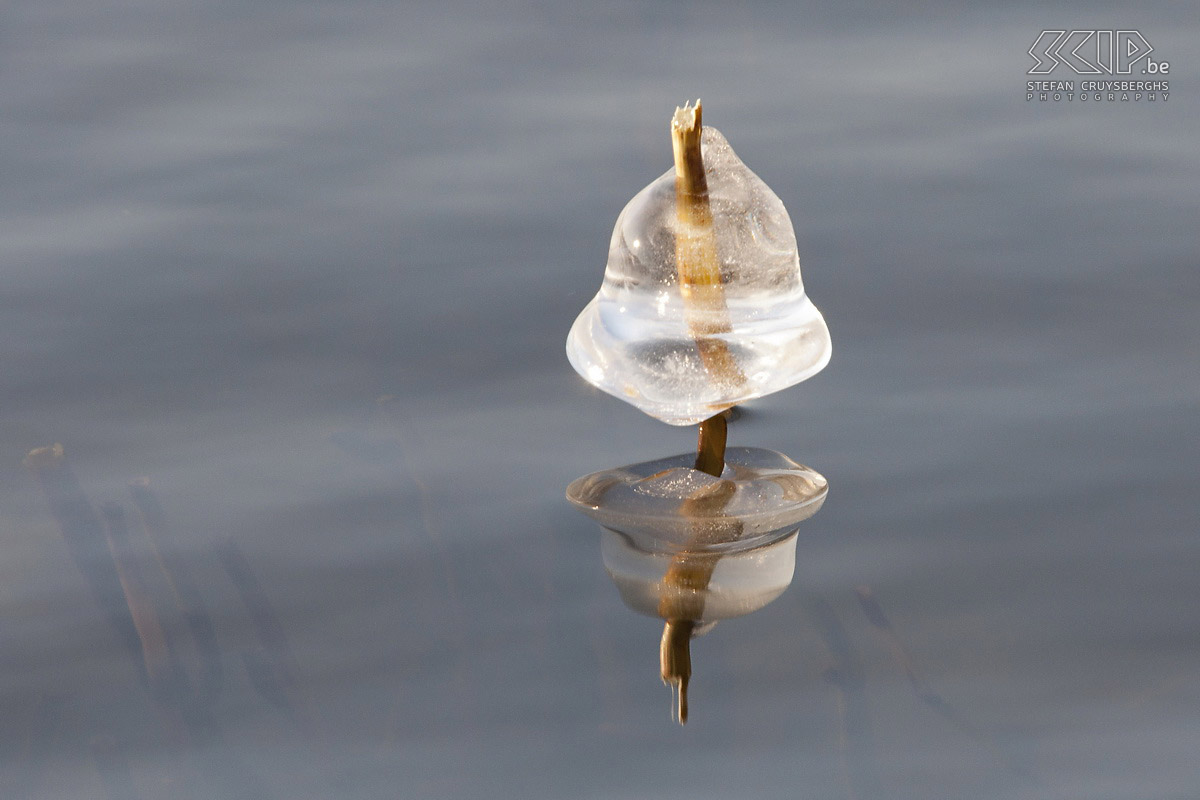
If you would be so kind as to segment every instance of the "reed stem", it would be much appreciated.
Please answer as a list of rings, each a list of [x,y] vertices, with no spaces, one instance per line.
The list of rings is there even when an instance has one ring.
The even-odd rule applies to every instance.
[[[730,331],[732,326],[725,300],[701,145],[702,107],[699,101],[677,108],[670,124],[676,177],[676,267],[686,322],[704,367],[713,383],[725,388],[734,388],[745,382],[744,375],[721,335]],[[684,552],[677,554],[663,579],[664,588],[691,590],[686,601],[671,591],[664,595],[658,611],[666,619],[660,646],[661,679],[672,688],[674,717],[683,725],[688,719],[688,685],[691,674],[690,640],[703,611],[703,595],[719,557],[713,554]],[[700,423],[695,469],[719,478],[723,470],[728,426],[724,410],[718,406],[716,414]],[[729,499],[728,486],[722,486],[715,492],[704,490],[699,496],[684,502],[681,513],[687,517],[695,514],[699,505],[725,506]],[[699,526],[691,544],[699,546],[710,532]]]
[[[725,413],[720,413],[700,423],[698,435],[698,451],[694,469],[718,478],[723,471],[727,437],[727,423]]]
[[[671,132],[676,178],[676,267],[688,330],[696,343],[702,363],[712,379],[722,386],[735,387],[745,382],[745,377],[727,345],[718,335],[730,332],[732,326],[726,303],[701,147],[702,123],[702,106],[699,100],[696,105],[677,108],[671,122]]]

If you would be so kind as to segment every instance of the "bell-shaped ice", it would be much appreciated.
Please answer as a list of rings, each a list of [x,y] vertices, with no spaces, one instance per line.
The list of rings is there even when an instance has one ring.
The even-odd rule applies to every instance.
[[[821,370],[829,361],[831,342],[823,317],[804,293],[794,230],[780,198],[739,159],[720,132],[708,126],[702,132],[702,152],[720,286],[696,286],[681,271],[677,253],[687,254],[688,242],[710,234],[677,208],[675,170],[669,171],[637,194],[617,218],[602,287],[577,318],[567,340],[567,355],[574,368],[589,382],[665,422],[677,425],[695,424],[731,406],[794,385]]]

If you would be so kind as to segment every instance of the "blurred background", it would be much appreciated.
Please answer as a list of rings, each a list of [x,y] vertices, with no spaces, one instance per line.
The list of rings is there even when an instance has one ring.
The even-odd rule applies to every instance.
[[[1200,632],[1199,445],[1200,20],[1175,3],[838,4],[482,3],[82,1],[48,4],[14,0],[0,14],[0,455],[0,660],[0,791],[5,797],[554,798],[1185,798],[1200,792]],[[660,623],[624,608],[600,561],[598,528],[563,500],[564,485],[587,472],[691,450],[693,430],[667,427],[583,383],[562,350],[569,324],[599,286],[613,222],[627,200],[672,165],[667,123],[675,106],[695,97],[740,155],[782,198],[795,224],[807,290],[830,324],[834,360],[813,380],[750,405],[730,429],[730,444],[776,448],[829,478],[829,502],[800,529],[795,582],[779,600],[694,642],[691,722],[676,726],[656,664]],[[156,533],[194,614],[162,622],[190,634],[190,701],[131,647],[94,585],[117,577],[77,490],[112,521],[123,508],[150,590],[157,572],[128,482],[143,477],[163,511]],[[1137,29],[1170,66],[1167,100],[1027,102],[1029,49],[1043,29]],[[28,450],[60,442],[67,456],[38,479],[21,465]]]

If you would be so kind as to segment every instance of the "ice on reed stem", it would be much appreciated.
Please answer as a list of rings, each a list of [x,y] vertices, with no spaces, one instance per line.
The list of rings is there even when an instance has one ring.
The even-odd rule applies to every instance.
[[[719,304],[697,303],[696,288],[681,280],[677,256],[688,251],[680,244],[698,237],[691,219],[677,209],[675,170],[668,171],[636,195],[617,218],[601,289],[575,321],[567,340],[567,355],[573,366],[589,383],[674,426],[694,424],[736,404],[778,391],[811,377],[827,364],[832,346],[823,317],[805,294],[793,226],[780,198],[740,160],[721,133],[704,126],[701,143],[722,300]],[[719,373],[706,364],[705,351],[714,345],[727,352],[737,366],[732,375]]]

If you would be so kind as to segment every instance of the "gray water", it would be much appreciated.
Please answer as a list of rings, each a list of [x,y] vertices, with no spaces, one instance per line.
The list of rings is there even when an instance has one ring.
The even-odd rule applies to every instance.
[[[1200,541],[1197,537],[1200,154],[1200,23],[1187,4],[836,5],[478,4],[146,2],[17,3],[0,12],[0,429],[4,558],[0,560],[0,795],[5,797],[552,798],[1182,798],[1200,795]],[[586,385],[567,365],[562,344],[573,318],[598,288],[612,224],[627,199],[671,164],[666,124],[674,107],[695,96],[742,157],[782,197],[796,225],[807,290],[830,324],[834,360],[813,380],[755,403],[731,427],[731,444],[774,448],[822,472],[831,486],[825,509],[801,526],[793,586],[770,606],[694,641],[691,722],[674,724],[656,658],[661,623],[626,610],[600,564],[598,529],[563,500],[564,485],[583,473],[689,450],[693,432],[663,425]],[[182,733],[98,608],[35,479],[20,466],[26,451],[59,441],[91,502],[129,504],[128,481],[147,475],[216,629],[223,677],[204,740]],[[1167,102],[1026,102],[1028,50],[1043,28],[1137,28],[1171,66]],[[250,679],[263,639],[218,553],[233,542],[280,626],[295,677],[284,699]],[[858,602],[867,586],[892,625],[889,636]]]

